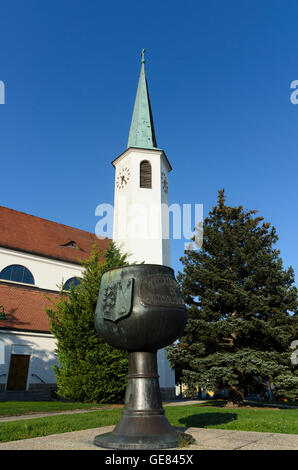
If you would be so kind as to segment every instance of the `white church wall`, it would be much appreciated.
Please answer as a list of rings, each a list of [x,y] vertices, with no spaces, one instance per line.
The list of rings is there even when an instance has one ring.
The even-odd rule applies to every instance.
[[[166,356],[166,352],[165,349],[160,349],[157,354],[158,366],[159,379],[160,387],[163,388],[170,388],[175,387],[175,373],[174,369],[171,369],[170,366],[169,362]]]
[[[44,382],[47,384],[56,384],[56,378],[52,368],[52,367],[58,363],[56,354],[54,352],[56,346],[55,339],[51,334],[33,333],[10,331],[0,331],[0,340],[3,345],[4,342],[4,364],[0,364],[0,389],[5,389],[8,378],[11,354],[23,354],[30,355],[30,359],[27,383],[26,389],[28,390],[30,385],[35,384],[41,384]]]
[[[171,267],[170,239],[170,226],[169,211],[163,216],[162,238],[162,242],[163,264]],[[160,161],[160,180],[162,181],[163,177],[166,177],[167,190],[161,190],[161,202],[164,208],[169,209],[168,177],[169,169],[168,164],[163,156]]]
[[[66,281],[72,277],[81,276],[83,270],[81,266],[57,260],[53,260],[44,257],[38,256],[3,248],[0,248],[0,271],[7,266],[14,264],[19,264],[24,266],[31,271],[35,281],[35,286],[40,288],[58,291],[61,283]]]

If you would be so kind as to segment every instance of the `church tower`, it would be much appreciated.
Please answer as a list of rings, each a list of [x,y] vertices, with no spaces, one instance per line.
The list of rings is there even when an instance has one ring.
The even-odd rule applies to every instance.
[[[114,220],[113,233],[113,239],[122,250],[130,255],[129,261],[138,263],[155,264],[170,266],[171,262],[170,255],[168,193],[168,174],[172,169],[164,151],[158,148],[156,140],[152,113],[145,70],[144,48],[142,52],[141,68],[126,151],[112,162],[115,170]],[[158,355],[158,366],[161,390],[168,399],[175,391],[175,384],[174,371],[170,369],[164,350],[159,350]]]
[[[145,71],[145,62],[143,49],[140,74],[126,151],[113,161],[116,172],[115,178],[114,221],[113,238],[124,251],[131,254],[130,261],[141,263],[170,265],[169,217],[168,212],[168,174],[172,168],[163,150],[157,147],[153,120]]]

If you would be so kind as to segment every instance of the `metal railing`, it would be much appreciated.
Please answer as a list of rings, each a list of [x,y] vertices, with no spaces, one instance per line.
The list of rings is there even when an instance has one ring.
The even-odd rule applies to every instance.
[[[39,379],[42,383],[46,384],[46,383],[41,377],[34,373],[32,373],[31,376],[33,376]]]

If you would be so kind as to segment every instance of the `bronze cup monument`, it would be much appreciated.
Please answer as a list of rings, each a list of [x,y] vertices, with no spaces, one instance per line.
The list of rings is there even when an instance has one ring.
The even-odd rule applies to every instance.
[[[178,436],[164,415],[158,378],[157,363],[157,350],[166,347],[182,335],[186,321],[186,311],[181,294],[172,269],[162,265],[140,264],[113,269],[104,273],[101,282],[95,316],[95,326],[98,333],[107,343],[116,348],[128,351],[128,370],[125,403],[120,420],[112,432],[99,435],[94,439],[94,444],[102,448],[119,449],[162,449],[178,447]]]

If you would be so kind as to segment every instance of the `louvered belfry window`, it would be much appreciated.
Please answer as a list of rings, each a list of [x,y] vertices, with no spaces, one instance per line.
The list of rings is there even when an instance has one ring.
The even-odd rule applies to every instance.
[[[147,188],[151,189],[152,187],[152,172],[151,165],[149,161],[142,161],[140,165],[140,187],[143,188]]]

